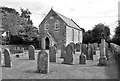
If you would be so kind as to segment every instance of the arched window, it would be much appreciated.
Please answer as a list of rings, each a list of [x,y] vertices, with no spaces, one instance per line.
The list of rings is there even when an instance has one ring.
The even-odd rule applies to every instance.
[[[59,29],[60,28],[60,24],[58,20],[55,21],[55,25],[54,29]]]
[[[49,30],[49,24],[46,20],[45,22],[44,27],[45,30]]]

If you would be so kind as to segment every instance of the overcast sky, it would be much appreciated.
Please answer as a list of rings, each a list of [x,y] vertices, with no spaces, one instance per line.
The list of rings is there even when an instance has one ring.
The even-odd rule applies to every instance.
[[[5,6],[13,8],[17,10],[18,11],[20,11],[20,7],[24,8],[24,9],[28,8],[32,13],[32,15],[31,17],[33,21],[34,26],[38,27],[38,26],[45,16],[49,11],[51,8],[52,6],[53,8],[53,10],[60,13],[65,16],[73,19],[79,26],[83,28],[87,31],[87,30],[91,30],[94,26],[95,25],[99,23],[103,23],[104,24],[109,25],[111,32],[112,35],[113,33],[117,23],[116,22],[118,19],[118,3],[120,0],[0,0],[0,6]]]

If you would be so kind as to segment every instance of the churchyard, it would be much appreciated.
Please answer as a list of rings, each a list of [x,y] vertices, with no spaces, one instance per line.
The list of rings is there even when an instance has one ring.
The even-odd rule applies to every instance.
[[[21,48],[23,51],[24,52],[12,54],[9,49],[5,48],[3,53],[2,51],[1,53],[1,64],[0,68],[2,69],[2,79],[118,79],[119,77],[119,73],[118,66],[117,62],[120,60],[117,57],[118,53],[116,47],[120,47],[113,44],[111,44],[109,50],[104,51],[106,50],[102,49],[108,47],[106,43],[105,47],[102,45],[105,45],[101,43],[99,46],[99,48],[97,44],[87,44],[89,45],[84,44],[80,45],[76,45],[76,49],[72,48],[74,47],[70,44],[63,49],[59,50],[53,46],[48,50],[36,50],[33,45],[28,46],[28,50],[23,50],[23,48]],[[106,56],[107,58],[105,59],[102,57]],[[103,53],[99,52],[102,51]],[[79,50],[80,48],[81,50],[81,51]],[[82,55],[81,53],[82,51]]]

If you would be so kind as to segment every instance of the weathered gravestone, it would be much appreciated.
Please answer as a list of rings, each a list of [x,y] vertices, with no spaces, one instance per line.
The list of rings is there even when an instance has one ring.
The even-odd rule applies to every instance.
[[[105,52],[107,60],[109,60],[108,49],[108,43],[106,41],[105,45],[106,43],[105,50],[106,54]]]
[[[72,41],[70,44],[71,45],[73,49],[73,53],[75,54],[75,45]]]
[[[100,49],[100,57],[99,61],[98,66],[106,66],[107,64],[106,60],[108,59],[106,57],[105,54],[106,56],[105,52],[106,54],[105,49],[106,51],[105,46],[105,39],[101,39],[101,44],[99,45]]]
[[[56,62],[56,51],[57,53],[56,48],[55,46],[51,46],[49,49],[50,62]]]
[[[0,67],[1,65],[1,61],[2,53],[2,49],[0,47]]]
[[[29,49],[29,60],[35,60],[35,49],[33,45],[30,45],[28,51]]]
[[[80,44],[78,43],[76,43],[76,52],[80,52]]]
[[[82,52],[81,55],[79,57],[79,64],[86,64],[86,54],[85,56]]]
[[[74,49],[73,48],[69,43],[66,48],[65,47],[66,53],[64,59],[65,60],[61,63],[66,64],[73,64],[73,57]]]
[[[10,58],[10,53],[9,49],[6,48],[4,51],[4,59],[5,67],[12,67],[11,56]]]
[[[82,44],[82,48],[81,53],[85,54],[86,56],[87,54],[87,45],[86,44]]]
[[[93,56],[94,55],[96,54],[95,51],[95,47],[93,43],[91,46]]]
[[[64,58],[66,52],[65,49],[65,45],[62,45],[61,50],[61,54],[60,58]]]
[[[93,60],[93,56],[91,44],[88,44],[88,51],[87,60]]]
[[[45,74],[49,73],[49,55],[45,50],[41,50],[38,54],[37,59],[37,72],[41,73],[45,73]]]

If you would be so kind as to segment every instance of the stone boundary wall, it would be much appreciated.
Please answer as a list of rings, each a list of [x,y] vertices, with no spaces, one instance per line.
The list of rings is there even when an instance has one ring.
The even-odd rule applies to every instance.
[[[116,44],[112,43],[110,43],[110,49],[112,53],[114,58],[115,58],[115,60],[117,63],[120,69],[120,46]]]

